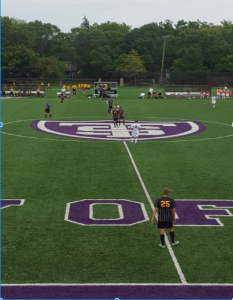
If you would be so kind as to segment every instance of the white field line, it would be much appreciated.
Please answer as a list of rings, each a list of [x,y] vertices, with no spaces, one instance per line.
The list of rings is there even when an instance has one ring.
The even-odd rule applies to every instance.
[[[165,242],[166,244],[177,271],[179,276],[182,283],[183,284],[187,284],[186,278],[185,277],[177,260],[177,259],[166,234],[165,232]],[[151,207],[152,211],[154,211],[154,205],[149,194],[143,181],[135,163],[130,151],[125,141],[124,144],[129,155],[132,163],[133,165],[140,182],[147,198]],[[156,214],[156,219],[158,222],[158,218]]]

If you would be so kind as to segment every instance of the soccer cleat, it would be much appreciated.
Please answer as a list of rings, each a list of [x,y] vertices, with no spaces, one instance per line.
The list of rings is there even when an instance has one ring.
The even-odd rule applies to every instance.
[[[180,241],[174,241],[176,242],[172,243],[172,246],[174,246],[180,243],[178,242]]]
[[[165,248],[165,245],[159,244],[159,247],[164,248]]]

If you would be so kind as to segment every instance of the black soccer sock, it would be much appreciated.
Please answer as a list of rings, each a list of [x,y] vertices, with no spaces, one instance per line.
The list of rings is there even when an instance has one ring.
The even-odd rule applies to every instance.
[[[125,125],[125,120],[123,120],[123,125]]]
[[[52,115],[50,113],[50,118],[52,118]]]
[[[45,119],[47,116],[47,114],[45,114]]]
[[[174,232],[170,232],[171,240],[173,244],[174,242]]]
[[[160,237],[162,245],[166,245],[164,243],[164,234],[160,234]]]

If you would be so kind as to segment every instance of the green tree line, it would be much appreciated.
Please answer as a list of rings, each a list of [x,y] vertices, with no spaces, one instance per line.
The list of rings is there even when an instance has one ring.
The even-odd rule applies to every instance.
[[[162,56],[164,36],[167,36],[164,66],[164,70],[168,69],[173,72],[222,72],[233,71],[233,24],[229,21],[222,21],[220,25],[215,25],[211,23],[202,22],[198,20],[194,22],[181,20],[174,24],[169,20],[158,23],[152,23],[133,29],[125,23],[108,22],[100,24],[95,23],[91,26],[86,16],[78,27],[73,28],[67,33],[63,33],[57,26],[39,21],[30,22],[1,16],[2,46],[2,72],[7,77],[26,77],[30,76],[45,77],[63,77],[67,65],[73,65],[83,76],[94,77],[100,77],[115,71],[132,72],[160,72]]]

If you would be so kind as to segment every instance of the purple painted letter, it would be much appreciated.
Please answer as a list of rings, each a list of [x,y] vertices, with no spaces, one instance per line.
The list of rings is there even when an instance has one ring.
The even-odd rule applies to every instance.
[[[178,217],[175,225],[178,226],[225,226],[216,216],[223,216],[232,217],[233,215],[228,208],[233,208],[233,200],[176,200],[177,205],[176,208],[176,212]]]
[[[65,216],[65,220],[82,225],[97,226],[128,226],[139,223],[149,220],[144,204],[138,202],[120,199],[103,200],[101,199],[86,199],[78,201],[67,203],[66,213]],[[112,204],[117,206],[119,214],[119,217],[115,219],[98,219],[94,218],[93,213],[93,206],[102,204]]]

